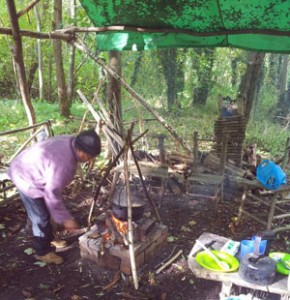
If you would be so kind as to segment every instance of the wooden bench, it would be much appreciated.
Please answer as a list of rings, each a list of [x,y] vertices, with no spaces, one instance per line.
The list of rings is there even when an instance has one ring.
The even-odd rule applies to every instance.
[[[219,294],[220,300],[224,299],[231,296],[231,292],[233,285],[236,285],[242,287],[266,292],[280,295],[280,300],[290,300],[290,291],[288,291],[287,284],[288,276],[277,274],[275,282],[273,284],[266,286],[261,286],[246,282],[239,275],[238,271],[234,272],[225,273],[219,272],[215,272],[204,268],[197,263],[195,257],[198,252],[202,250],[198,244],[195,244],[192,249],[188,257],[188,264],[190,269],[194,275],[198,278],[216,281],[221,282],[221,290]],[[198,239],[204,244],[214,241],[211,248],[216,250],[220,250],[221,248],[229,239],[215,234],[207,233],[203,233]]]

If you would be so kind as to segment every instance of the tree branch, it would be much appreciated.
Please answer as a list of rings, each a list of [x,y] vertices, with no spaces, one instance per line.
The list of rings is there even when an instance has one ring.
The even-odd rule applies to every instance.
[[[64,40],[68,42],[74,39],[74,35],[70,33],[69,34],[52,32],[48,33],[36,32],[25,30],[19,30],[19,34],[22,36],[30,37],[40,39],[59,39]],[[11,35],[12,35],[12,31],[11,28],[6,28],[0,27],[0,34]]]
[[[64,40],[69,42],[75,38],[75,33],[84,32],[94,32],[96,33],[113,31],[117,32],[128,31],[134,32],[153,33],[181,33],[193,36],[198,36],[202,37],[213,36],[229,35],[238,34],[260,34],[280,36],[290,36],[290,32],[286,31],[267,29],[248,29],[226,30],[215,31],[205,32],[196,32],[192,30],[181,29],[171,28],[149,28],[126,26],[109,26],[105,27],[91,27],[85,28],[71,27],[63,29],[56,30],[49,33],[36,32],[25,30],[20,30],[20,35],[40,39],[59,39]],[[12,35],[12,32],[10,28],[6,28],[0,27],[0,34]]]
[[[32,0],[26,7],[19,12],[17,14],[17,18],[19,18],[30,10],[39,2],[41,1],[39,0]]]
[[[133,32],[150,33],[181,33],[190,35],[195,36],[199,36],[203,37],[210,36],[231,35],[236,34],[261,34],[283,36],[290,36],[290,32],[286,31],[270,29],[238,29],[234,30],[222,29],[218,31],[198,32],[191,29],[166,28],[151,28],[141,27],[116,25],[116,26],[92,27],[70,27],[64,29],[56,30],[56,32],[68,33],[85,32],[96,32],[96,33],[112,31],[116,31],[120,32],[125,31]]]

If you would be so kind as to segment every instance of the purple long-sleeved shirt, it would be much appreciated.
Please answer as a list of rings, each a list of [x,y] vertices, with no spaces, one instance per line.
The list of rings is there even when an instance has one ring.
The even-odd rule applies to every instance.
[[[71,219],[72,217],[64,205],[62,196],[64,189],[73,179],[77,169],[78,161],[75,146],[75,138],[71,136],[64,136],[53,137],[41,142],[35,144],[21,152],[11,163],[8,173],[9,176],[19,190],[30,198],[44,198],[47,207],[53,220],[60,224],[67,220]]]

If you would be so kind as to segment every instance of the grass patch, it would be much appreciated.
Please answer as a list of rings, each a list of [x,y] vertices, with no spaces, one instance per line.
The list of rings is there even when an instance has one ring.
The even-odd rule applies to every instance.
[[[217,107],[214,103],[209,103],[206,108],[189,108],[180,110],[176,109],[169,113],[165,111],[161,108],[157,110],[159,114],[177,133],[188,145],[192,145],[193,132],[198,131],[199,136],[205,138],[213,138],[214,123],[218,116]],[[286,141],[289,135],[288,131],[283,129],[278,123],[274,123],[261,117],[249,122],[247,129],[245,144],[256,143],[258,151],[260,151],[263,157],[269,158],[283,155]],[[71,114],[80,119],[76,120],[67,119],[61,116],[60,117],[58,104],[52,104],[42,101],[35,101],[34,99],[33,104],[37,118],[38,123],[48,120],[52,120],[52,128],[55,135],[64,134],[76,134],[79,129],[83,115],[86,110],[85,105],[79,102],[74,102],[71,108]],[[179,148],[179,146],[160,122],[156,121],[145,121],[145,119],[152,119],[155,117],[142,106],[138,104],[134,105],[131,100],[123,101],[123,118],[125,125],[125,130],[130,127],[130,122],[143,119],[143,121],[136,124],[134,128],[136,135],[148,129],[148,134],[164,134],[169,138],[165,140],[167,149]],[[0,100],[0,132],[11,130],[28,126],[27,118],[21,101]],[[22,143],[29,137],[29,132],[0,137],[0,146],[5,157],[8,156]],[[150,146],[157,147],[157,140],[154,140]],[[88,113],[87,118],[93,120],[92,114]]]

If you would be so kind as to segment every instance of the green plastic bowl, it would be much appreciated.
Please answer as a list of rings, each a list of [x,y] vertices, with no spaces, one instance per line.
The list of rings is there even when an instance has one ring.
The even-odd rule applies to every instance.
[[[289,253],[277,252],[271,252],[270,254],[269,252],[269,257],[276,261],[276,271],[281,274],[288,275],[290,271],[290,270],[287,269],[283,263],[282,263],[278,261],[283,261],[288,263],[290,268],[290,255]]]
[[[220,261],[224,261],[225,262],[229,265],[229,269],[227,270],[224,269],[220,266],[217,263],[206,251],[199,252],[196,256],[196,260],[198,264],[207,269],[218,272],[232,272],[238,269],[239,267],[239,261],[233,256],[225,252],[220,251],[216,250],[211,250],[211,252],[215,254],[219,259]]]

